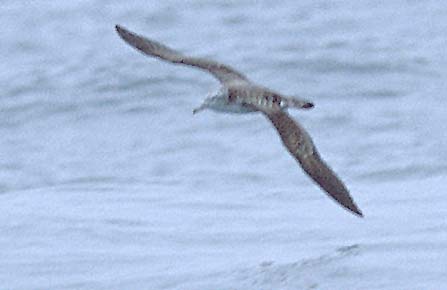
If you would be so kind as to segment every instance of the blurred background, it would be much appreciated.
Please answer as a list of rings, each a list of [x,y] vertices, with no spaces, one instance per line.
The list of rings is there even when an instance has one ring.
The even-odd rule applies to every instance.
[[[439,289],[447,287],[447,200],[446,195],[447,153],[447,120],[445,94],[447,90],[447,7],[445,1],[204,1],[21,1],[3,0],[0,9],[1,28],[0,63],[0,289],[415,289]],[[209,74],[186,67],[176,66],[143,56],[125,44],[115,33],[115,23],[189,54],[210,57],[239,69],[252,80],[276,90],[312,100],[316,106],[313,110],[289,112],[310,132],[323,157],[347,185],[366,218],[359,219],[334,203],[307,177],[283,147],[274,129],[261,114],[229,115],[207,112],[194,116],[191,110],[220,85]]]

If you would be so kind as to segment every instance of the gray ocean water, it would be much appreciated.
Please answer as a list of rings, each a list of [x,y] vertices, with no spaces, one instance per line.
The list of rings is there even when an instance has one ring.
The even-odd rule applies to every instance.
[[[229,289],[447,289],[447,100],[447,4],[443,1],[202,1],[23,1],[3,0],[0,9],[0,289]],[[206,112],[193,116],[191,110],[220,85],[207,73],[145,57],[127,46],[114,32],[116,23],[190,54],[209,57],[234,66],[259,83],[285,93],[313,100],[314,110],[290,112],[312,135],[321,155],[345,181],[366,218],[359,219],[334,203],[307,177],[283,147],[274,129],[261,114],[229,115]]]

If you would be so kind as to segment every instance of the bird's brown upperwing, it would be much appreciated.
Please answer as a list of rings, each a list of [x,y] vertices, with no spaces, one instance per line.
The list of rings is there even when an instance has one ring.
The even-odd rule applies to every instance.
[[[343,183],[321,158],[315,147],[309,134],[295,121],[284,111],[262,112],[268,117],[277,130],[281,138],[284,145],[291,154],[300,164],[304,170],[327,194],[344,207],[362,218],[363,214],[354,202],[347,189]]]
[[[116,30],[120,37],[131,46],[144,53],[151,56],[157,57],[166,61],[178,64],[183,64],[193,66],[208,71],[223,84],[227,84],[234,81],[243,82],[249,82],[249,80],[241,73],[226,65],[204,58],[189,57],[158,42],[144,37],[130,31],[121,26],[116,25]]]

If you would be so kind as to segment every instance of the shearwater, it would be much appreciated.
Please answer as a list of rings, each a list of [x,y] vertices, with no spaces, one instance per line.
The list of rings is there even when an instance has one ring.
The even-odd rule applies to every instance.
[[[260,112],[266,116],[277,130],[285,146],[292,156],[297,160],[304,170],[326,193],[341,205],[362,218],[362,213],[351,197],[345,185],[321,158],[311,138],[305,129],[289,116],[286,109],[291,108],[308,109],[314,106],[311,102],[293,97],[286,96],[252,82],[245,76],[231,67],[205,58],[187,56],[160,43],[132,32],[116,24],[116,30],[121,38],[130,45],[143,53],[172,63],[192,66],[209,72],[222,84],[221,88],[214,94],[206,98],[201,106],[193,110],[193,114],[205,109],[228,113],[241,113]]]

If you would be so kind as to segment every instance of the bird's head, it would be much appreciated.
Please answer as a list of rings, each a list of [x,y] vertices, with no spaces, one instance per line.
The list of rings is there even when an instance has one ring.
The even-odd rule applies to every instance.
[[[220,111],[224,109],[224,108],[228,106],[228,96],[227,98],[228,93],[225,90],[221,89],[217,91],[210,93],[205,99],[201,105],[193,110],[193,114],[195,114],[206,109],[212,109],[210,110]]]

